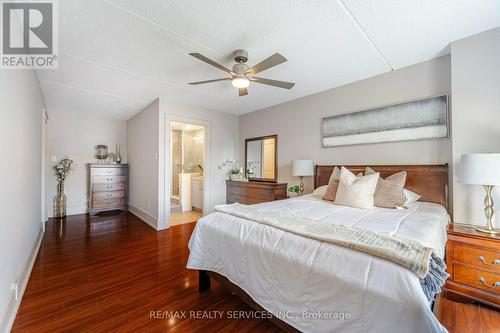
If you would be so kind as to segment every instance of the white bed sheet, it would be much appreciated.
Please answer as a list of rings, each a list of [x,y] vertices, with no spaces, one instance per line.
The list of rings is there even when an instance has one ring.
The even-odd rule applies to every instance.
[[[333,244],[322,242],[251,221],[216,212],[206,216],[199,220],[189,242],[190,256],[187,264],[188,268],[214,271],[226,277],[245,291],[261,306],[292,326],[304,332],[447,332],[433,314],[416,275],[409,269],[384,259]],[[365,210],[335,205],[311,194],[302,197],[254,205],[258,210],[281,212],[323,221],[368,229],[398,237],[415,240],[434,249],[440,257],[444,256],[448,215],[444,207],[436,204],[416,202],[404,210],[388,209]],[[338,319],[338,314],[348,314],[348,319]],[[334,318],[320,319],[314,317],[320,315]]]

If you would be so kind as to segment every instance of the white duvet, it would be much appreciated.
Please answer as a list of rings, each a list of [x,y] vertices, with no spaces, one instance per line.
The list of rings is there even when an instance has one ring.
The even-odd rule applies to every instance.
[[[190,256],[187,264],[188,268],[214,271],[224,276],[244,290],[261,306],[292,326],[304,332],[442,332],[446,331],[436,319],[422,290],[417,276],[407,268],[381,258],[332,244],[318,241],[255,222],[220,213],[213,213],[199,220],[189,242]],[[308,195],[299,198],[277,201],[255,205],[258,209],[284,213],[351,226],[368,229],[398,237],[415,240],[435,249],[440,258],[444,256],[448,215],[444,207],[436,204],[418,202],[410,205],[408,209],[380,209],[366,210],[334,205],[313,195]]]

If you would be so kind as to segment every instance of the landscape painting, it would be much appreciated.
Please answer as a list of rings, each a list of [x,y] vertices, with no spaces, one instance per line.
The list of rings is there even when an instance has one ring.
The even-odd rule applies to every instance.
[[[448,95],[434,97],[361,111],[323,118],[322,125],[322,139],[324,147],[330,147],[376,143],[441,138],[445,138],[449,136],[448,117]]]

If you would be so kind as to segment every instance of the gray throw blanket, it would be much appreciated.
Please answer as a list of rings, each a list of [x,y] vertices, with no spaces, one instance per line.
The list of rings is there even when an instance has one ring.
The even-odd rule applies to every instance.
[[[392,261],[413,271],[420,279],[423,291],[428,299],[432,300],[435,294],[440,291],[447,277],[446,266],[443,260],[433,253],[433,249],[423,246],[417,242],[377,233],[373,231],[329,223],[321,220],[317,221],[299,217],[292,215],[266,211],[260,211],[254,207],[238,204],[215,206],[216,211],[271,226],[306,237],[354,249]]]

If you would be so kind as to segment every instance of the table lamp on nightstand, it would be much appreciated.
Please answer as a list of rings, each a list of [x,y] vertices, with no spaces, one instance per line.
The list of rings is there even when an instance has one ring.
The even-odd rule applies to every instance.
[[[292,163],[292,175],[300,177],[300,194],[302,195],[304,191],[303,177],[306,176],[313,176],[314,174],[314,165],[312,160],[293,160]]]
[[[485,153],[483,154],[465,154],[461,156],[459,178],[459,182],[466,184],[483,185],[486,192],[485,205],[485,209],[484,211],[487,218],[487,222],[485,227],[476,227],[476,230],[482,232],[492,234],[500,234],[500,229],[494,229],[492,221],[494,211],[493,207],[492,190],[495,185],[500,185],[500,154],[496,153]]]

